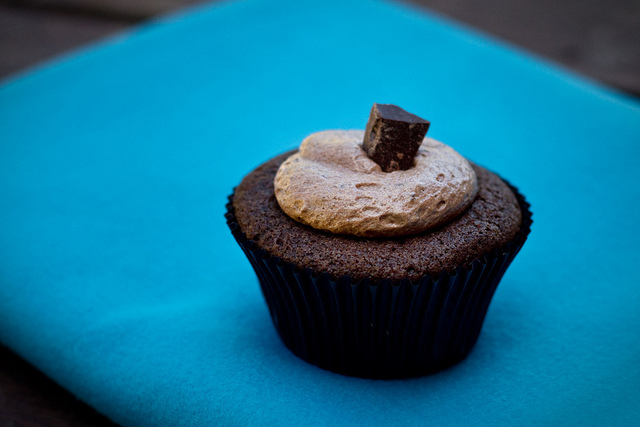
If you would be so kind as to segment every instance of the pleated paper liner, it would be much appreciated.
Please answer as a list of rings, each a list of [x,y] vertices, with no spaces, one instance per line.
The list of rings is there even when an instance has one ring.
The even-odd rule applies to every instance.
[[[515,188],[511,187],[519,202],[522,213],[522,226],[516,237],[501,248],[490,252],[465,267],[458,267],[454,272],[442,272],[437,278],[429,275],[413,281],[406,279],[396,281],[363,279],[356,282],[346,275],[335,280],[326,273],[320,273],[298,267],[268,253],[243,233],[235,219],[231,194],[227,208],[227,224],[256,272],[275,327],[285,345],[300,358],[327,370],[347,375],[368,378],[401,378],[419,376],[440,371],[464,359],[477,341],[490,302],[498,284],[509,265],[523,245],[530,231],[531,221],[530,206]]]

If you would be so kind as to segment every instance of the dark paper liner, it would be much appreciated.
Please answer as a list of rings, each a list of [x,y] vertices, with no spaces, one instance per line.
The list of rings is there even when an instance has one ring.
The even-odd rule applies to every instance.
[[[271,255],[243,233],[234,216],[233,195],[229,196],[226,217],[228,226],[256,272],[275,327],[284,344],[295,354],[304,360],[325,369],[347,375],[368,378],[401,378],[419,376],[440,371],[464,359],[477,341],[490,302],[498,284],[506,270],[525,242],[532,224],[530,206],[516,188],[510,186],[516,196],[522,211],[522,226],[515,238],[502,247],[485,254],[465,267],[458,267],[452,272],[443,272],[436,277],[428,275],[413,281],[407,279],[374,281],[370,279],[355,281],[347,275],[334,280],[329,274],[301,268]]]

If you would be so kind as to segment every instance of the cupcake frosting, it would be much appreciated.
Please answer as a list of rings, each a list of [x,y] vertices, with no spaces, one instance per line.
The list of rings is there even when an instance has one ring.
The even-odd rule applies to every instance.
[[[412,169],[383,172],[378,164],[369,158],[362,147],[364,132],[357,130],[345,131],[333,130],[312,134],[304,140],[298,153],[291,156],[280,166],[274,181],[275,196],[282,210],[293,219],[317,229],[339,234],[369,237],[387,237],[407,235],[420,233],[448,222],[462,213],[472,202],[478,190],[476,175],[467,160],[451,148],[431,138],[425,138],[418,151]]]

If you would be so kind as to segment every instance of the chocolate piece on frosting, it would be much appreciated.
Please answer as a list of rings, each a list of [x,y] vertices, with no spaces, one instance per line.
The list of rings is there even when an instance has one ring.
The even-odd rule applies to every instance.
[[[380,166],[384,172],[390,172],[398,170],[409,170],[413,165],[416,154],[428,130],[430,122],[412,114],[395,105],[374,103],[365,132],[363,147],[368,156]]]

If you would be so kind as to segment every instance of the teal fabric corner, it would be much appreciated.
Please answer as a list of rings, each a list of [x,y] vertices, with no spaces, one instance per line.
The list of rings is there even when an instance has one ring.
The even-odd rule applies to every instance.
[[[640,153],[640,104],[434,15],[401,4],[359,0],[317,2],[247,0],[215,4],[165,19],[5,82],[0,88],[0,340],[87,403],[122,425],[558,425],[632,425],[640,420],[640,282],[636,273],[640,232],[637,221],[640,191],[636,174]],[[531,203],[535,221],[530,238],[498,288],[476,348],[462,364],[436,375],[403,381],[379,381],[350,378],[320,370],[294,357],[278,340],[252,270],[226,227],[223,216],[226,197],[245,174],[268,158],[298,145],[306,134],[328,128],[363,128],[372,102],[393,103],[432,121],[430,135],[447,143],[472,160],[498,172],[520,189]]]

